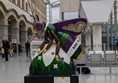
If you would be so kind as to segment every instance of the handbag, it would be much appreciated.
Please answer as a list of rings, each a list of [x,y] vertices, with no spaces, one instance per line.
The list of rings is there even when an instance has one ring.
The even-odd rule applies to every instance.
[[[4,53],[4,48],[1,49],[2,53],[3,55]]]

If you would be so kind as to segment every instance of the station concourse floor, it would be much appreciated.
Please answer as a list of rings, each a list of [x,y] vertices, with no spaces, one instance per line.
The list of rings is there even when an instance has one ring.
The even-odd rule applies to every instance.
[[[16,53],[14,57],[9,57],[9,61],[8,62],[4,62],[4,61],[1,57],[0,55],[0,83],[24,83],[24,76],[28,74],[29,70],[30,60],[28,59],[27,58],[24,52],[22,52],[19,57],[18,53],[17,55]],[[99,68],[90,68],[92,72],[92,74],[87,75],[79,74],[81,75],[77,74],[79,77],[79,83],[118,83],[118,68],[114,67],[116,68],[112,68],[112,71],[116,71],[111,74],[109,74],[108,69],[109,68],[101,68],[97,67]]]

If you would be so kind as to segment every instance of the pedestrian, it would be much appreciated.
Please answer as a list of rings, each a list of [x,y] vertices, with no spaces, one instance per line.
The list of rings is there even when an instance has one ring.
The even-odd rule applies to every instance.
[[[2,40],[1,47],[2,58],[4,59],[4,50],[3,46],[4,40]]]
[[[20,41],[18,44],[18,51],[20,57],[22,50]]]
[[[10,46],[8,41],[5,39],[3,43],[4,52],[5,56],[5,62],[8,61],[8,55]]]
[[[116,47],[117,52],[118,50],[118,42],[117,40]]]
[[[89,53],[88,48],[85,44],[83,47],[83,54],[88,58],[89,57]]]
[[[86,53],[88,52],[88,48],[85,44],[83,47],[83,52]]]
[[[116,48],[117,58],[118,56],[118,40],[116,44]]]
[[[13,51],[13,45],[10,41],[10,46],[9,53],[10,51],[10,55],[12,58],[14,54]]]
[[[26,56],[29,57],[30,57],[30,42],[28,40],[25,44]]]
[[[116,52],[117,62],[118,60],[118,40],[116,43]]]

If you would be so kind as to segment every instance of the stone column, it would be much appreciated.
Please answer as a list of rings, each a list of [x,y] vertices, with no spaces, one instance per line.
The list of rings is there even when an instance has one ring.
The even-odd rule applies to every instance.
[[[91,49],[91,32],[89,30],[86,34],[86,45],[89,46],[87,47]]]
[[[21,31],[21,34],[18,35],[21,35],[21,41],[22,43],[27,41],[27,31]]]
[[[21,42],[22,50],[25,51],[25,43],[27,40],[27,31],[21,31],[21,34],[18,35],[21,35]]]
[[[94,25],[93,26],[93,46],[94,44],[93,50],[98,51],[102,50],[102,26],[100,24],[96,24]]]
[[[8,41],[8,26],[6,25],[0,25],[0,43],[5,37]]]
[[[14,39],[18,40],[16,41],[19,42],[19,29],[11,29],[11,40]]]
[[[11,32],[11,41],[14,40],[16,41],[11,43],[16,43],[16,47],[17,51],[18,54],[18,49],[19,37],[19,29],[15,28],[12,27]]]

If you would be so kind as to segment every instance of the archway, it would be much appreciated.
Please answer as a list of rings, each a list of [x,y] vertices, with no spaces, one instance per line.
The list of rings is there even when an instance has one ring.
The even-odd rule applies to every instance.
[[[17,38],[18,33],[17,22],[14,16],[12,16],[12,15],[8,17],[8,41],[10,41],[11,42],[14,38],[17,43],[18,39],[18,36]],[[15,43],[15,42],[14,41],[14,43]]]

